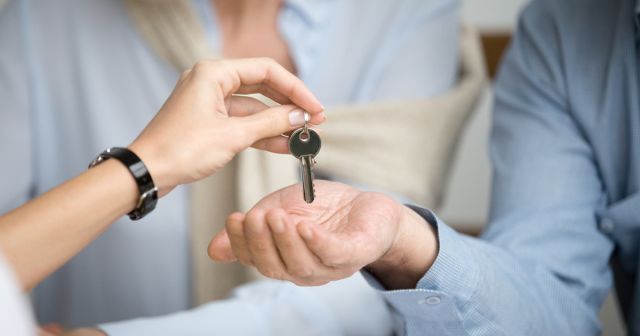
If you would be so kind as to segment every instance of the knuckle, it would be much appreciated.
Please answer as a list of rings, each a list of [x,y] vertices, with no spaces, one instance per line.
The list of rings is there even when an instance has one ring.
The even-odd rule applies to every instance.
[[[204,72],[202,71],[207,71],[210,69],[211,63],[209,60],[199,60],[194,64],[193,68],[192,68],[194,72],[199,73]]]
[[[196,62],[192,69],[193,75],[196,76],[207,77],[211,77],[219,74],[224,67],[225,66],[223,62],[228,62],[226,61],[222,61],[210,60],[207,59]]]

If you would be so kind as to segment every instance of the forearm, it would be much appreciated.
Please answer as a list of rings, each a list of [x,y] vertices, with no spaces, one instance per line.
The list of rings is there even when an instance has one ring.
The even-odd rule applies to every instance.
[[[134,208],[139,196],[135,181],[124,166],[116,160],[108,160],[102,164],[57,187],[28,203],[0,217],[0,248],[17,274],[22,286],[26,289],[32,288],[76,254],[100,234],[114,221]]]

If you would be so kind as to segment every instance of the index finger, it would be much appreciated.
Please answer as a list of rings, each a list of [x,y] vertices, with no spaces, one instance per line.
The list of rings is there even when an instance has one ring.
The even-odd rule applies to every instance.
[[[275,61],[269,58],[247,58],[243,59],[239,59],[219,61],[219,65],[226,71],[217,71],[225,75],[222,79],[222,83],[223,92],[225,96],[241,91],[243,87],[253,87],[265,85],[275,91],[291,100],[291,102],[313,115],[321,113],[324,109],[318,100],[300,79],[296,77]],[[241,93],[249,93],[245,91]]]

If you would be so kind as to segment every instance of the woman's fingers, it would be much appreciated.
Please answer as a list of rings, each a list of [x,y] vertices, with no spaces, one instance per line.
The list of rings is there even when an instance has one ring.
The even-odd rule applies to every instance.
[[[236,118],[240,126],[244,131],[248,142],[247,146],[255,143],[260,140],[277,136],[304,125],[304,111],[291,105],[283,105],[281,106],[273,107],[257,113],[248,116]]]
[[[252,147],[257,149],[271,152],[279,154],[289,154],[290,152],[288,147],[288,143],[289,139],[280,135],[276,136],[259,140],[252,145]]]
[[[267,58],[259,58],[255,59],[249,59],[239,60],[238,65],[235,69],[242,85],[246,86],[262,84],[270,88],[274,91],[286,97],[295,104],[308,111],[313,115],[323,111],[322,105],[301,80],[289,72],[274,60]],[[239,85],[236,89],[240,89]]]
[[[266,58],[247,58],[228,61],[202,61],[195,66],[195,69],[205,74],[210,74],[219,79],[224,96],[228,96],[239,91],[244,91],[241,93],[251,93],[244,90],[240,90],[244,87],[248,89],[257,85],[263,85],[268,87],[278,93],[277,99],[284,101],[283,96],[295,104],[308,111],[313,115],[321,113],[323,109],[322,105],[301,80],[289,72],[272,59]],[[261,91],[268,93],[266,90]]]
[[[280,135],[302,126],[305,120],[304,111],[293,105],[282,105],[271,107],[252,97],[234,96],[231,100],[229,115],[233,117],[241,122],[240,127],[246,129],[248,137],[247,141],[251,143],[254,148],[265,150],[277,153],[288,153],[288,140]],[[317,116],[322,122],[325,116],[322,114]]]
[[[239,89],[237,93],[244,94],[252,94],[259,93],[282,105],[294,105],[289,99],[282,95],[278,93],[269,87],[263,84],[259,84],[261,85],[244,86]],[[319,124],[325,121],[326,119],[325,112],[309,114],[310,117],[309,122],[315,125]],[[265,108],[274,106],[269,106],[265,104]],[[260,100],[256,98],[251,98],[253,99],[258,101]],[[245,98],[249,98],[251,97],[243,97]]]
[[[292,101],[288,97],[265,84],[261,83],[262,84],[246,85],[242,85],[235,93],[242,94],[254,94],[258,93],[263,95],[280,104],[292,104]]]
[[[247,96],[238,95],[234,95],[229,98],[230,105],[229,103],[228,115],[231,117],[242,117],[254,114],[262,111],[271,107],[258,99],[253,97]]]

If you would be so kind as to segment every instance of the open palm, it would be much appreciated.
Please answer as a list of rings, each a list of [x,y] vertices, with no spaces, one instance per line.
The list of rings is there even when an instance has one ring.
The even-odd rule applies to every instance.
[[[349,276],[363,267],[377,260],[388,251],[395,239],[401,214],[401,206],[390,198],[380,193],[362,192],[341,183],[322,181],[315,181],[316,199],[309,205],[303,200],[301,184],[297,184],[277,191],[265,197],[246,214],[235,213],[229,217],[225,231],[214,238],[209,251],[213,259],[225,261],[237,259],[244,263],[255,266],[260,272],[269,277],[290,280],[298,284],[309,285],[319,284]]]

